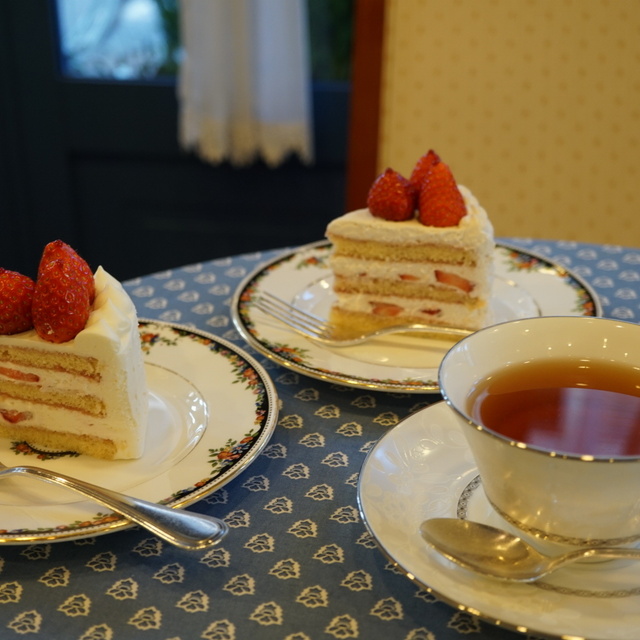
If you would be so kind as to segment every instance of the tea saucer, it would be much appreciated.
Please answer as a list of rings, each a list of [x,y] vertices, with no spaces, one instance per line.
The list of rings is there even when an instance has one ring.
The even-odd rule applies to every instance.
[[[557,638],[576,637],[594,640],[633,640],[640,625],[640,613],[635,596],[640,595],[640,564],[620,561],[592,564],[571,565],[536,583],[528,584],[508,583],[477,575],[445,559],[423,541],[419,533],[419,525],[425,519],[435,517],[462,517],[509,529],[509,525],[491,508],[484,494],[475,463],[460,427],[451,410],[443,401],[411,415],[385,434],[367,456],[359,476],[358,503],[363,521],[382,551],[411,579],[441,600],[499,626],[530,634],[541,634]]]

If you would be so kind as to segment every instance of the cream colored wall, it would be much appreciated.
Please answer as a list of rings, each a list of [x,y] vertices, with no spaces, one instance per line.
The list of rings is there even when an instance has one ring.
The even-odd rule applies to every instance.
[[[640,246],[640,0],[387,0],[381,114],[379,169],[391,166],[407,176],[418,157],[432,147],[450,165],[458,181],[472,189],[493,219],[496,235],[574,240]]]

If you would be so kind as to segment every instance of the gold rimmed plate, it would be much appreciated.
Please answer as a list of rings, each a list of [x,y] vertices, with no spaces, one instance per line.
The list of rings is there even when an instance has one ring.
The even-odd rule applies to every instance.
[[[396,334],[348,348],[332,349],[306,339],[254,307],[252,303],[261,293],[266,291],[322,318],[326,318],[333,302],[332,277],[327,261],[331,246],[326,240],[285,252],[253,271],[236,290],[231,310],[235,326],[250,346],[281,365],[311,377],[344,385],[389,392],[438,393],[437,372],[440,362],[451,342]],[[600,302],[588,284],[561,266],[539,256],[505,244],[498,244],[494,252],[495,281],[491,302],[495,323],[540,315],[601,315]]]
[[[451,410],[443,401],[432,405],[408,417],[386,433],[368,454],[360,472],[357,490],[358,504],[363,521],[382,552],[410,579],[443,601],[501,627],[528,634],[532,637],[573,638],[591,640],[632,640],[640,627],[640,610],[636,604],[640,592],[640,563],[618,561],[576,564],[566,567],[535,583],[511,583],[485,577],[465,569],[444,558],[422,539],[419,528],[421,522],[432,517],[452,517],[467,518],[502,528],[510,527],[491,507],[484,494],[475,464],[461,428]]]
[[[26,443],[0,439],[0,458],[6,465],[27,464],[42,466],[111,489],[150,501],[181,507],[194,503],[219,489],[249,466],[266,446],[276,426],[278,407],[275,386],[260,364],[243,350],[216,336],[183,326],[152,320],[141,320],[140,331],[150,397],[150,410],[145,451],[141,459],[107,461],[84,456],[38,451]],[[67,490],[27,477],[0,479],[0,544],[19,544],[76,539],[105,534],[131,526],[125,519]]]

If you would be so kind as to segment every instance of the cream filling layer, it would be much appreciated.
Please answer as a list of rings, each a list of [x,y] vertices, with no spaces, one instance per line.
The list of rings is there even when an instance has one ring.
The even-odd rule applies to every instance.
[[[362,313],[375,316],[377,311],[384,317],[386,305],[393,305],[398,307],[402,310],[393,317],[400,323],[411,317],[412,322],[418,319],[426,324],[436,324],[454,326],[462,326],[475,329],[480,328],[488,324],[490,317],[490,306],[485,303],[480,303],[476,306],[438,301],[418,300],[395,296],[380,296],[361,294],[347,294],[339,293],[337,297],[337,306],[347,311]]]
[[[406,286],[412,283],[423,286],[428,285],[447,288],[457,292],[463,291],[459,286],[447,284],[446,278],[436,276],[436,271],[446,274],[452,274],[470,283],[474,287],[470,293],[474,297],[487,298],[491,291],[491,271],[488,265],[484,268],[447,265],[438,265],[434,269],[434,265],[425,263],[390,263],[382,261],[354,259],[342,256],[331,256],[330,265],[334,275],[351,279],[357,287],[357,280],[367,279],[401,283]]]
[[[116,445],[122,454],[135,452],[139,450],[143,442],[143,430],[133,430],[121,427],[111,419],[89,416],[80,412],[16,399],[3,397],[0,401],[0,411],[14,411],[25,417],[13,425],[17,427],[26,427],[33,426],[46,428],[65,434],[94,436],[101,439],[112,440]],[[0,422],[5,423],[1,415]],[[50,425],[58,426],[50,429]]]
[[[23,366],[0,361],[0,381],[8,381],[18,384],[32,385],[41,387],[45,389],[66,390],[88,394],[95,393],[99,393],[102,385],[97,380],[64,372],[56,372],[49,370]],[[5,373],[5,369],[13,372],[17,372],[17,375],[24,376],[37,377],[37,379],[26,380],[14,379],[9,373]]]

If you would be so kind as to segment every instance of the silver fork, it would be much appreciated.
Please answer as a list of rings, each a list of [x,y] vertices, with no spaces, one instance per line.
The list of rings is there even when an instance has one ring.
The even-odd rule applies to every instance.
[[[268,315],[278,320],[303,336],[327,346],[336,347],[344,347],[356,345],[383,335],[394,333],[421,332],[431,334],[436,337],[456,340],[469,335],[471,331],[455,328],[423,324],[405,324],[386,327],[346,339],[335,339],[335,326],[319,317],[293,306],[268,292],[262,292],[253,302],[253,306]]]
[[[123,516],[129,520],[147,529],[169,543],[185,549],[200,549],[214,545],[226,535],[229,527],[225,522],[214,517],[177,509],[125,495],[93,484],[40,467],[19,465],[8,467],[0,462],[0,478],[16,474],[33,476],[52,484],[63,486],[87,497]]]

